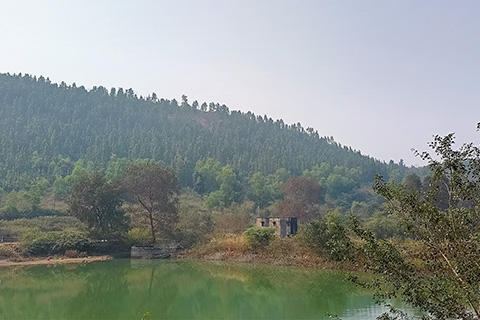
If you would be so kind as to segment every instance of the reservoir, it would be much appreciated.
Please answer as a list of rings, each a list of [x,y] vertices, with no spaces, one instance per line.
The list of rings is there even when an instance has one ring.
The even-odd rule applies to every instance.
[[[371,292],[358,287],[346,280],[346,272],[244,264],[178,260],[140,260],[118,259],[109,261],[80,264],[0,268],[0,319],[124,319],[139,320],[145,313],[150,312],[150,319],[331,319],[331,314],[346,320],[372,320],[387,309],[374,303]]]

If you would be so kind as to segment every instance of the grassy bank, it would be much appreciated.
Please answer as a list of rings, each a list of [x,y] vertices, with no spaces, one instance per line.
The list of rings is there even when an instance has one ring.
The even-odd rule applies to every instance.
[[[306,246],[304,242],[297,237],[285,238],[274,237],[267,246],[256,248],[251,248],[243,235],[233,235],[229,236],[216,237],[206,243],[184,252],[181,257],[198,259],[230,261],[248,263],[255,263],[288,266],[293,266],[326,269],[363,270],[363,265],[359,263],[348,261],[329,261],[317,253],[313,248]]]

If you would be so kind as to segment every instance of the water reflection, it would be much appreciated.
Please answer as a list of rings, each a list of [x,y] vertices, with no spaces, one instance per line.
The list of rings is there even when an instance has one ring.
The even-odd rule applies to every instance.
[[[298,269],[294,268],[218,263],[175,261],[155,261],[116,260],[85,265],[44,266],[0,269],[0,319],[139,319],[144,312],[150,312],[153,319],[326,319],[326,314],[336,314],[345,319],[373,319],[385,309],[373,304],[370,293],[349,283],[341,272]]]

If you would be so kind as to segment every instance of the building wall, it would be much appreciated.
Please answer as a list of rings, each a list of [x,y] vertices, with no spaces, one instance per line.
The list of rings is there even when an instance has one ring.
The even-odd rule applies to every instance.
[[[297,232],[297,218],[295,217],[282,218],[278,217],[271,217],[269,218],[257,218],[256,223],[257,227],[271,227],[275,228],[275,234],[283,238],[289,236],[295,235]]]

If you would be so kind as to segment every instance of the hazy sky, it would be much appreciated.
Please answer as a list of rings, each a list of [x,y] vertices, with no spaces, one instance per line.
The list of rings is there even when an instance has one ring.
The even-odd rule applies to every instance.
[[[224,103],[231,109],[248,111],[316,128],[321,136],[333,136],[336,141],[379,159],[387,161],[404,159],[406,164],[423,164],[420,159],[414,157],[411,148],[425,150],[433,135],[456,132],[459,142],[480,142],[480,133],[475,130],[480,115],[480,1],[260,1],[238,0],[100,1],[0,1],[0,73],[26,73],[48,77],[55,82],[74,82],[78,85],[132,88],[141,96],[154,92],[160,97],[179,100],[184,93],[192,100]]]

